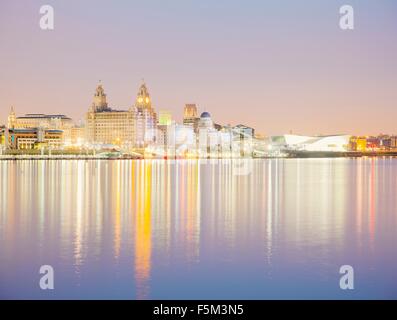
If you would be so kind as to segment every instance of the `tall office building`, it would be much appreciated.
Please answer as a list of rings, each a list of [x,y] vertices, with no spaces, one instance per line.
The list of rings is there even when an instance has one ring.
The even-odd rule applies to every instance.
[[[130,108],[129,110],[115,110],[109,107],[108,106],[106,94],[101,83],[97,87],[94,95],[93,102],[86,116],[86,136],[87,142],[94,144],[109,144],[118,145],[124,147],[132,147],[135,143],[136,112],[134,108]]]
[[[170,125],[172,122],[172,116],[170,112],[171,111],[165,110],[160,110],[159,113],[159,119],[158,124],[161,125]]]
[[[159,113],[159,118],[157,127],[156,144],[157,146],[161,146],[162,147],[167,148],[168,145],[170,140],[170,138],[169,140],[170,134],[174,127],[171,114],[168,110],[160,110]]]

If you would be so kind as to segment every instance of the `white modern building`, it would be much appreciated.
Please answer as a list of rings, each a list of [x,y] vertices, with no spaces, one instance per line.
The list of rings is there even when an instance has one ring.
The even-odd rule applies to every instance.
[[[296,151],[328,152],[343,152],[348,150],[349,143],[351,135],[341,135],[319,136],[307,136],[293,135],[287,134],[289,135],[275,136],[271,138],[271,148],[274,149]]]

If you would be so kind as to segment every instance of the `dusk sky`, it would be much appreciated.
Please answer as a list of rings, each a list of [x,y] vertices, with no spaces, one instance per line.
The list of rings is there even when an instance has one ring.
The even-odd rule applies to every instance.
[[[5,123],[11,104],[15,107],[17,114],[32,113],[66,114],[76,120],[83,119],[91,103],[98,80],[102,80],[111,108],[126,109],[132,105],[142,78],[146,81],[156,110],[169,109],[177,121],[182,120],[184,103],[197,103],[200,111],[209,111],[216,123],[233,125],[243,123],[266,135],[292,132],[298,134],[331,134],[335,133],[360,134],[397,133],[397,1],[393,0],[303,0],[257,0],[195,0],[104,1],[92,0],[44,1],[0,0],[0,125]],[[344,4],[351,4],[355,10],[355,31],[344,31],[339,28],[339,7]],[[53,5],[55,12],[55,31],[44,31],[39,28],[40,6],[46,4]]]

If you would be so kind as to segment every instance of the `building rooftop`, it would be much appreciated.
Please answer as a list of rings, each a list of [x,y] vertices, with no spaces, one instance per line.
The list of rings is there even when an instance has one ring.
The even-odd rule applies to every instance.
[[[35,133],[40,129],[36,128],[28,128],[26,129],[9,129],[10,132],[15,133]],[[43,130],[44,132],[55,133],[63,133],[63,131],[62,130],[50,129],[46,129],[48,130]]]
[[[117,110],[109,108],[108,109],[100,110],[101,111],[96,111],[96,113],[116,113],[127,112],[127,110]]]
[[[38,129],[34,128],[30,128],[28,129],[9,129],[10,132],[15,133],[36,133]]]
[[[63,131],[61,130],[49,129],[51,130],[45,130],[45,132],[52,133],[63,133]]]
[[[16,118],[19,119],[49,119],[58,118],[66,120],[71,120],[71,118],[70,118],[65,115],[60,115],[62,114],[56,115],[36,114],[25,114],[24,116],[20,116]]]

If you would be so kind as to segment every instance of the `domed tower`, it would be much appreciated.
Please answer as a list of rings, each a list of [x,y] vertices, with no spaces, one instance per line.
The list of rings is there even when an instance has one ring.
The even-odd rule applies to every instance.
[[[135,116],[136,138],[135,144],[139,147],[144,147],[151,143],[156,142],[156,133],[155,129],[157,128],[157,115],[153,108],[150,95],[146,86],[145,82],[143,81],[139,89],[136,99],[134,108],[135,112]]]
[[[101,82],[99,82],[95,92],[92,107],[92,111],[96,112],[100,112],[108,109],[108,106],[105,93]]]
[[[199,124],[199,128],[205,129],[209,129],[214,127],[213,120],[212,122],[211,115],[207,112],[203,112],[200,117]]]
[[[149,109],[150,111],[152,108],[152,107],[150,95],[146,86],[145,82],[143,82],[140,87],[137,95],[136,102],[135,104],[137,108]]]

